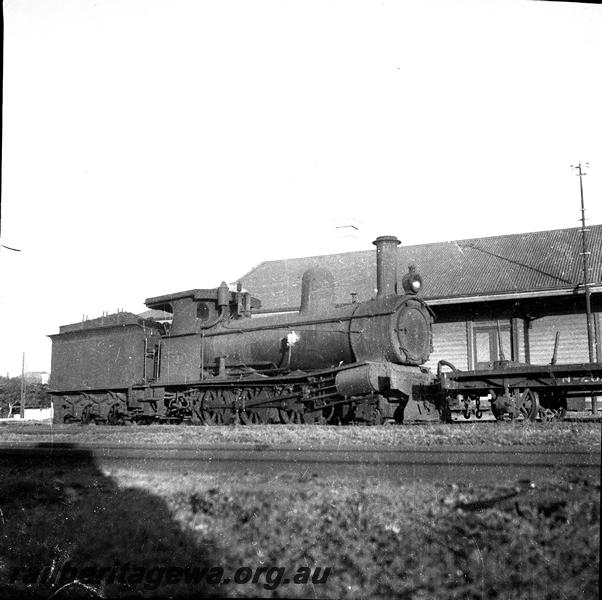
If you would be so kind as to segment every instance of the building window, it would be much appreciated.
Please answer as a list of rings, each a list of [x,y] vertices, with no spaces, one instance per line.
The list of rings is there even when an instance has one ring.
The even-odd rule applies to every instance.
[[[474,326],[473,333],[474,363],[476,369],[487,369],[493,367],[493,362],[501,360],[500,343],[497,324],[488,326]],[[512,354],[511,331],[510,325],[500,325],[501,343],[503,351],[503,355],[506,360],[514,360]]]

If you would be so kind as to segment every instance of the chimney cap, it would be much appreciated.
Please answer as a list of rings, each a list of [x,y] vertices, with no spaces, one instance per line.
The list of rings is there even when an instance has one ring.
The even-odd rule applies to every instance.
[[[373,241],[373,245],[377,245],[384,242],[393,242],[397,244],[397,245],[401,244],[401,241],[395,236],[389,235],[385,235],[387,236],[381,236],[377,237],[377,239]]]

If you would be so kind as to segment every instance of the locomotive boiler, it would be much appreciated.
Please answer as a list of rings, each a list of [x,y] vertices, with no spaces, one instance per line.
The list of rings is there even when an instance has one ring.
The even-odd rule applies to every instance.
[[[104,422],[114,424],[129,422],[189,422],[198,424],[292,422],[402,421],[408,412],[430,420],[440,418],[432,393],[432,377],[424,367],[432,348],[432,313],[418,294],[423,281],[413,268],[397,282],[397,237],[383,236],[376,239],[377,295],[372,300],[336,305],[333,274],[322,268],[312,268],[303,274],[299,312],[259,316],[253,313],[261,304],[239,285],[234,292],[224,283],[214,289],[195,289],[146,299],[146,306],[172,314],[169,326],[125,312],[73,325],[63,326],[53,340],[51,387],[55,408],[55,421]]]

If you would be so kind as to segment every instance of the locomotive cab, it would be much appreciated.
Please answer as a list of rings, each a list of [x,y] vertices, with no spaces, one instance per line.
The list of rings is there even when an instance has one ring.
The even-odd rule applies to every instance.
[[[210,289],[195,289],[146,299],[145,303],[148,308],[167,312],[173,314],[173,319],[169,335],[174,336],[197,333],[209,328],[226,319],[236,319],[250,317],[252,309],[261,308],[261,302],[243,290],[239,284],[235,292],[230,291],[226,283],[222,282],[218,288]]]

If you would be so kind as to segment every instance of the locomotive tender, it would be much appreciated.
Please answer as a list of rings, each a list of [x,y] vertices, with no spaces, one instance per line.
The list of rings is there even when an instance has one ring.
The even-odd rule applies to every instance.
[[[60,333],[53,335],[50,392],[53,397],[55,422],[108,423],[186,422],[195,424],[256,423],[342,423],[352,421],[380,423],[389,418],[399,422],[409,417],[439,421],[442,411],[431,373],[423,367],[432,349],[432,312],[418,295],[423,281],[412,267],[399,283],[397,279],[397,247],[400,242],[393,236],[380,236],[374,243],[377,254],[377,296],[369,301],[335,305],[333,274],[322,268],[310,269],[303,274],[299,313],[264,316],[252,315],[261,302],[239,287],[233,292],[224,282],[216,289],[195,289],[146,299],[146,306],[173,314],[171,326],[123,312],[60,327]]]

